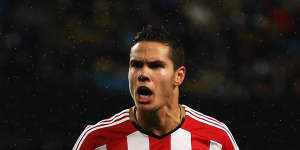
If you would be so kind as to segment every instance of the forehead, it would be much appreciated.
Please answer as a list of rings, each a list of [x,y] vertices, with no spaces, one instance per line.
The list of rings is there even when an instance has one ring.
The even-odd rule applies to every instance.
[[[165,59],[169,60],[170,47],[167,44],[159,42],[151,41],[142,41],[137,43],[133,46],[132,47],[130,53],[130,60],[134,59],[141,60],[145,59],[148,60],[157,60],[157,59],[161,60],[165,60]]]

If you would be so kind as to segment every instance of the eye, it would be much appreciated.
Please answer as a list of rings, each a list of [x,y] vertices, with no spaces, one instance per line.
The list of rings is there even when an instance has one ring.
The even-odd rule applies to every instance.
[[[149,67],[153,69],[165,67],[164,66],[162,62],[151,62],[150,64],[149,62]]]
[[[143,67],[143,63],[138,61],[131,61],[130,63],[130,67],[137,68],[142,68]]]

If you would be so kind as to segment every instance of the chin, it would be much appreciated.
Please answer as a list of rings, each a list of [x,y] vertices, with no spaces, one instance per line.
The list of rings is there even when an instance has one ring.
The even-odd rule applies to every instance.
[[[158,110],[162,107],[160,106],[156,104],[156,105],[152,103],[148,104],[137,104],[136,107],[139,111],[143,111],[148,112],[146,111],[153,112]]]
[[[155,106],[154,108],[151,104],[137,104],[136,107],[138,110],[143,111],[151,111],[155,110]]]

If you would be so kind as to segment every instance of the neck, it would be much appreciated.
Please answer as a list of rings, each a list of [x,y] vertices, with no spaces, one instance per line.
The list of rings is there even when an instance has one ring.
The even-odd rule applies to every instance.
[[[176,128],[178,127],[182,120],[181,111],[181,107],[178,103],[178,94],[174,94],[175,96],[173,100],[170,100],[170,103],[166,104],[159,108],[154,110],[148,111],[139,110],[137,107],[136,112],[136,120],[139,126],[146,130],[151,132],[155,134],[156,135],[160,136],[170,132]]]

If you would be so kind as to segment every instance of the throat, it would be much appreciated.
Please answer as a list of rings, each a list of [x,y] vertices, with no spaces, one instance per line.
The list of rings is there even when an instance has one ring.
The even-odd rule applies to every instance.
[[[143,129],[157,136],[162,136],[169,133],[173,131],[180,126],[183,120],[181,107],[180,105],[178,110],[174,109],[176,111],[167,111],[159,112],[159,111],[151,113],[147,112],[145,112],[135,111],[136,124]]]

